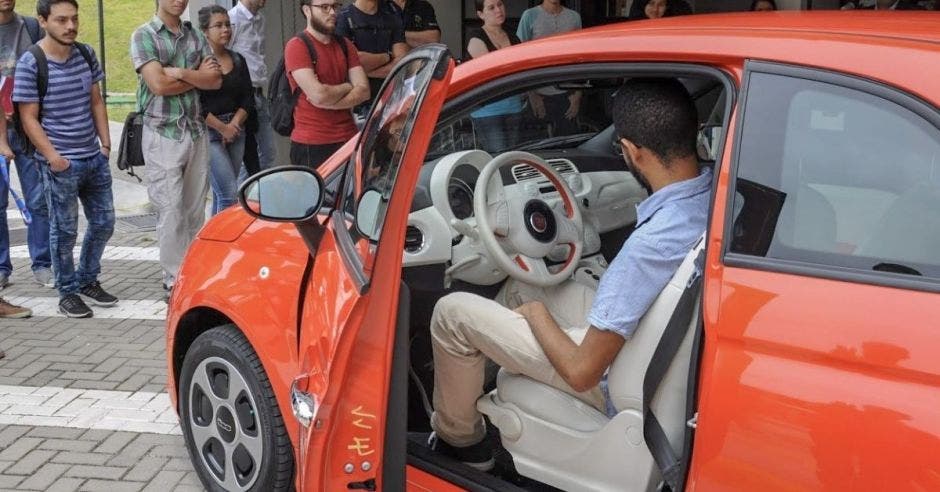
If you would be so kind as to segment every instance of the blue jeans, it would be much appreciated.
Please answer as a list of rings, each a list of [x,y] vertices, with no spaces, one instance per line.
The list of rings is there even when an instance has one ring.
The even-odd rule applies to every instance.
[[[232,142],[228,144],[218,141],[211,141],[209,147],[209,158],[210,182],[213,195],[212,216],[236,203],[237,177],[241,165],[245,147],[245,136],[242,134]]]
[[[28,227],[27,242],[33,270],[44,268],[50,268],[52,264],[49,241],[50,226],[46,202],[43,192],[43,183],[39,167],[35,160],[23,152],[22,142],[14,131],[9,130],[7,136],[11,147],[14,153],[17,172],[23,194],[23,198],[32,217],[32,222]],[[0,274],[9,275],[12,271],[12,265],[9,253],[9,236],[6,211],[9,201],[10,193],[4,180],[0,179],[0,210],[4,211],[0,216]]]
[[[96,281],[101,269],[100,261],[107,243],[113,233],[115,218],[112,189],[112,181],[107,157],[101,154],[82,159],[70,159],[70,168],[55,174],[46,162],[40,160],[48,209],[52,210],[50,240],[56,284],[61,296],[75,293],[82,287]],[[88,225],[82,245],[78,269],[76,272],[73,257],[73,249],[76,242],[78,226],[78,205],[80,199]]]
[[[257,147],[259,166],[261,170],[265,170],[275,166],[274,162],[276,158],[276,150],[274,138],[274,134],[271,122],[270,107],[269,101],[264,97],[256,93],[254,97],[258,128],[254,135]],[[239,187],[248,177],[247,169],[241,164],[237,180]]]

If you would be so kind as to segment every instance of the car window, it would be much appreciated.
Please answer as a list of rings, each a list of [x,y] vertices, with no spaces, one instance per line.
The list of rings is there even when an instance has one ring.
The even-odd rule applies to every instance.
[[[750,77],[740,145],[733,208],[731,251],[748,255],[868,271],[878,271],[940,278],[940,139],[940,131],[922,117],[900,105],[865,92],[821,82],[756,72]]]
[[[358,243],[358,250],[366,270],[371,270],[371,261],[381,234],[390,197],[401,166],[405,148],[413,127],[417,112],[412,110],[417,103],[419,89],[427,86],[433,73],[433,64],[424,58],[416,59],[398,68],[377,98],[372,113],[363,130],[358,150],[353,162],[348,166],[342,208],[351,226],[350,231]]]

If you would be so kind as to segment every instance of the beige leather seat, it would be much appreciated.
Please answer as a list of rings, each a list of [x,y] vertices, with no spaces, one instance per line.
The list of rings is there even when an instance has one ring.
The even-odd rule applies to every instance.
[[[653,491],[660,481],[660,474],[643,439],[642,386],[647,366],[680,297],[694,270],[694,259],[705,243],[704,237],[687,256],[672,279],[641,320],[634,336],[623,347],[609,370],[608,383],[611,399],[618,412],[612,419],[571,395],[523,376],[501,370],[497,379],[497,389],[478,400],[477,407],[500,431],[503,446],[509,451],[520,474],[568,491]],[[680,456],[684,437],[686,392],[693,330],[689,330],[652,403],[652,408],[675,450]]]

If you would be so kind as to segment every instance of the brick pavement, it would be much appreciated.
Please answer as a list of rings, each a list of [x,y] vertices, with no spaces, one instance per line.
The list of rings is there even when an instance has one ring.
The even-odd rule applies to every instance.
[[[95,308],[96,318],[76,320],[61,317],[53,311],[57,293],[33,282],[21,241],[14,243],[12,284],[0,293],[5,298],[36,306],[37,315],[24,320],[0,320],[0,346],[8,355],[0,363],[0,490],[101,491],[180,491],[203,490],[191,464],[165,390],[166,377],[165,342],[160,269],[156,261],[153,233],[118,227],[102,265],[101,285],[122,299],[138,301],[121,303],[108,314],[108,308]]]

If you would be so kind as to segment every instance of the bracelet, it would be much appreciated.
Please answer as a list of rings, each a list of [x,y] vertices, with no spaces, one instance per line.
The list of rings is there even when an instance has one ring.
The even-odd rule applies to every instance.
[[[111,150],[111,146],[109,145],[101,145],[100,147],[104,149],[106,149]]]

